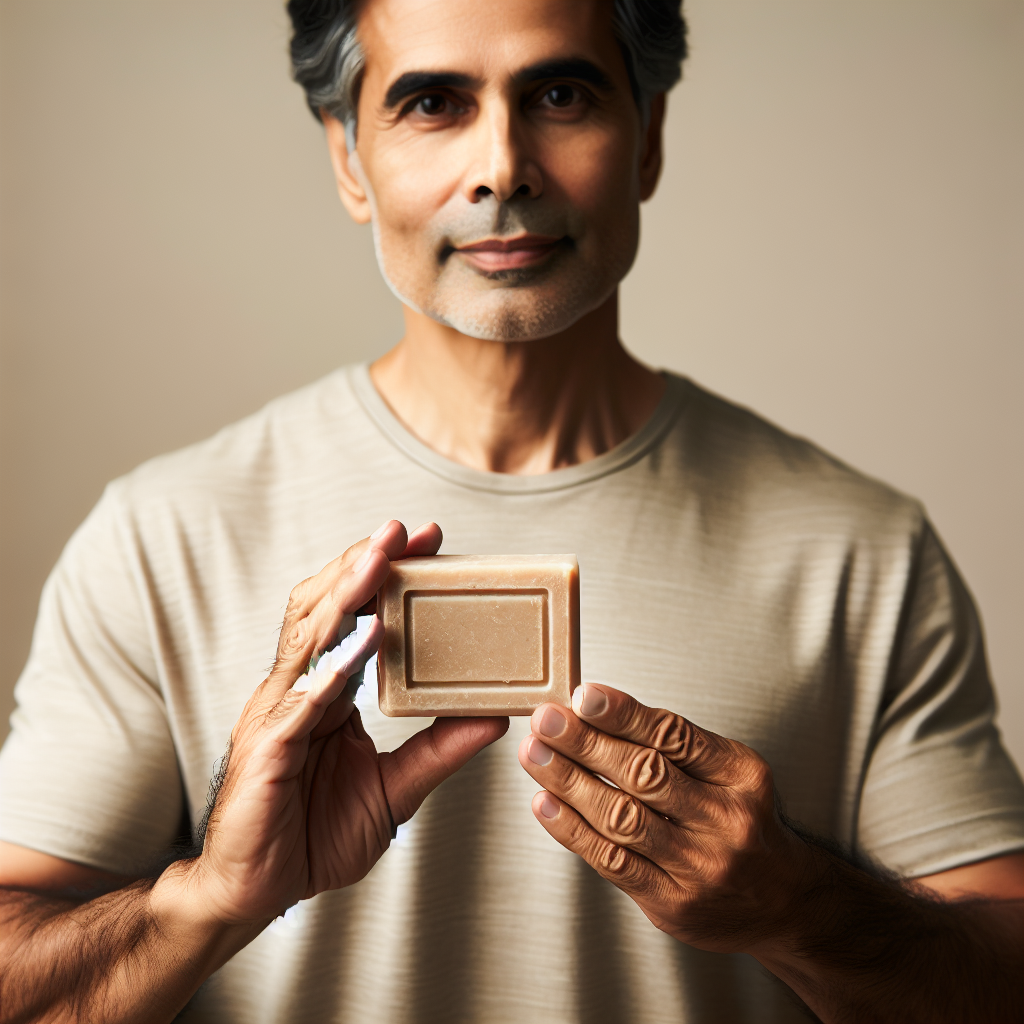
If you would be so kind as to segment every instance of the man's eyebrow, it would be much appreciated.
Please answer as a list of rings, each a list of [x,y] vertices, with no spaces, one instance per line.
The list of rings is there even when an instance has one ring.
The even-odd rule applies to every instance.
[[[540,62],[525,68],[516,73],[515,80],[521,84],[545,80],[565,78],[582,81],[601,89],[609,90],[613,88],[613,84],[608,75],[592,62],[584,58],[565,58]]]
[[[473,86],[476,80],[468,75],[456,72],[441,71],[437,72],[421,71],[411,71],[400,75],[389,87],[384,98],[383,107],[387,110],[393,109],[409,96],[424,90],[446,88],[467,88]]]

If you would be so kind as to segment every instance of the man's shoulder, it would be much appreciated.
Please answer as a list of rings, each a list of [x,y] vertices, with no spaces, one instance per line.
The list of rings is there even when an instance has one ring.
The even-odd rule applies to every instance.
[[[150,459],[109,485],[108,496],[119,504],[130,506],[134,513],[188,507],[194,512],[216,505],[242,504],[251,507],[259,495],[270,497],[281,491],[300,493],[330,472],[344,471],[346,463],[359,461],[378,435],[350,386],[353,367],[343,367],[312,383],[272,400],[253,414],[224,427],[206,439],[177,450]]]
[[[727,505],[769,529],[774,522],[783,527],[804,524],[809,528],[867,535],[896,532],[901,535],[919,532],[925,514],[918,500],[851,466],[806,438],[790,433],[749,408],[728,400],[684,378],[677,378],[683,391],[680,416],[674,435],[681,466],[709,501]]]

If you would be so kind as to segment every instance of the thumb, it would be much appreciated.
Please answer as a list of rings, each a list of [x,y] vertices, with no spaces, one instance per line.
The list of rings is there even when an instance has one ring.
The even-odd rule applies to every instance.
[[[380,754],[379,768],[386,795],[396,825],[404,823],[414,814],[428,794],[447,778],[463,766],[482,749],[501,737],[509,727],[508,717],[479,717],[475,718],[439,718],[429,727],[414,735],[394,752]]]

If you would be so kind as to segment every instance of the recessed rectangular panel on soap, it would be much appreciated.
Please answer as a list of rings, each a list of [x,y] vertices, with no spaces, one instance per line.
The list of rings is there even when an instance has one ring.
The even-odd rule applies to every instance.
[[[545,700],[569,706],[571,693],[579,681],[579,568],[574,555],[451,556],[417,557],[394,562],[377,603],[385,628],[385,638],[377,659],[380,709],[390,716],[528,715]]]
[[[545,685],[548,680],[548,603],[546,590],[483,590],[479,591],[407,591],[405,595],[406,653],[406,686],[463,684],[492,685]]]

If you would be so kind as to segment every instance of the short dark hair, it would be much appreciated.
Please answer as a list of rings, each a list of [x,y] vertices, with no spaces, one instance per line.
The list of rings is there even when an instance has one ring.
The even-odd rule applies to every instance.
[[[287,7],[293,28],[290,50],[294,79],[303,87],[310,110],[319,120],[321,108],[342,122],[353,139],[364,56],[356,35],[359,0],[289,0]],[[682,63],[687,55],[687,27],[682,11],[682,0],[614,0],[613,29],[622,50],[634,98],[645,117],[652,97],[669,89],[680,79]]]

